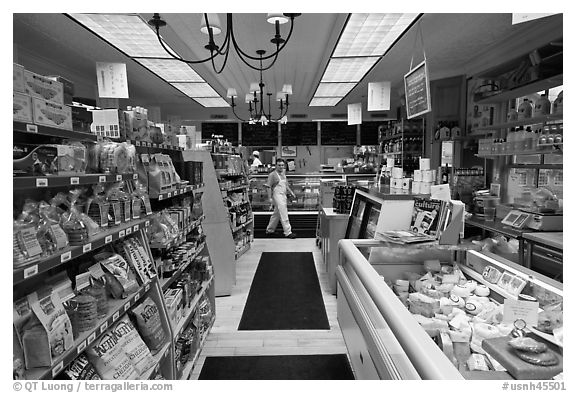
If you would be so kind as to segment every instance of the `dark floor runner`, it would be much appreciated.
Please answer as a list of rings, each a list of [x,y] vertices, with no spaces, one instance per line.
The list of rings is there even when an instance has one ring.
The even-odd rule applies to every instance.
[[[308,252],[263,252],[253,279],[238,330],[282,330],[305,329],[330,329],[312,253]]]
[[[346,354],[336,354],[334,355],[293,355],[271,356],[243,356],[221,357],[206,357],[199,378],[201,380],[350,380],[354,379]]]

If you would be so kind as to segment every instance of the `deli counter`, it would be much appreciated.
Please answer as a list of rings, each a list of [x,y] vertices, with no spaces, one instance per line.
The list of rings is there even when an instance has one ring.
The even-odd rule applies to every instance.
[[[425,245],[417,246],[402,246],[375,240],[358,240],[346,239],[339,242],[340,263],[336,271],[338,290],[337,307],[338,319],[357,379],[427,379],[444,380],[467,379],[556,379],[563,369],[562,354],[563,287],[561,283],[493,254],[477,251],[474,247]],[[533,337],[542,353],[530,353],[531,348],[512,349],[511,336]],[[546,367],[538,359],[541,355],[549,360]],[[523,345],[530,341],[514,340],[514,345]]]

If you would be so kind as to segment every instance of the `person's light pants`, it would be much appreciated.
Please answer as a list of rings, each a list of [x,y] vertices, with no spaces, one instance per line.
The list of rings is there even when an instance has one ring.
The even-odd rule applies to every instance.
[[[277,196],[273,196],[274,204],[274,210],[266,230],[267,233],[271,233],[275,232],[277,226],[279,221],[281,222],[285,237],[291,233],[291,226],[289,221],[287,205],[287,199],[285,195],[279,195]]]

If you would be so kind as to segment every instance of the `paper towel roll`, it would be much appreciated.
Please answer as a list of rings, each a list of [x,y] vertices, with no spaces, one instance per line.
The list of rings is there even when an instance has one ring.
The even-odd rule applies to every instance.
[[[420,193],[423,194],[429,194],[431,193],[431,189],[432,183],[430,182],[421,182],[420,187]]]
[[[389,169],[390,168],[394,167],[394,158],[387,158],[386,161],[386,165]]]
[[[433,178],[433,172],[430,170],[423,170],[421,171],[422,177],[422,182],[432,183],[434,179]]]
[[[410,185],[412,181],[412,179],[410,178],[403,178],[402,181],[402,189],[404,190],[408,190],[410,189]]]
[[[412,184],[412,192],[416,194],[421,193],[421,182],[414,181]]]
[[[420,170],[429,170],[430,168],[430,159],[428,158],[421,158],[419,164]]]
[[[397,179],[402,179],[403,177],[403,172],[402,168],[401,168],[396,167],[392,168],[392,178]]]
[[[423,180],[422,177],[422,171],[420,170],[414,170],[414,172],[413,176],[414,182],[421,182]]]
[[[391,188],[397,189],[401,189],[402,187],[402,178],[392,178],[391,181]]]

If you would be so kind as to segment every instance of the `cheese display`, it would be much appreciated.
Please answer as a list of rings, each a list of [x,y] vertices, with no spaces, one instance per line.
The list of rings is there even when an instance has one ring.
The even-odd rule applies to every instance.
[[[507,370],[516,361],[520,363],[518,376],[526,376],[522,364],[541,367],[560,367],[561,361],[558,355],[545,342],[524,336],[524,332],[516,329],[513,323],[506,320],[504,305],[498,303],[489,297],[492,291],[486,284],[467,279],[457,264],[444,264],[440,266],[435,262],[427,261],[422,264],[422,273],[406,272],[399,278],[388,284],[412,314],[414,318],[427,333],[435,339],[446,355],[461,371],[482,372]],[[562,322],[562,306],[547,293],[541,294],[535,289],[531,294],[543,299],[550,298],[550,302],[540,314],[536,328],[549,331],[552,325],[561,336]],[[527,281],[509,272],[499,272],[496,268],[484,269],[484,277],[496,281],[500,291],[511,294],[526,287]],[[545,375],[553,376],[557,369],[549,369]],[[469,354],[464,356],[455,356],[455,353],[464,354]],[[504,343],[499,347],[491,343]],[[509,361],[508,355],[513,355],[512,362]],[[521,285],[511,285],[515,281]]]

